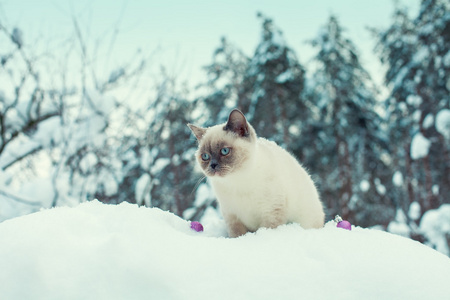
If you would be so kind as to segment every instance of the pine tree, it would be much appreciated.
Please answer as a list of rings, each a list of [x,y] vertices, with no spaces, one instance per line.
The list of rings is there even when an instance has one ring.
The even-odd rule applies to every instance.
[[[182,216],[184,211],[191,206],[194,200],[194,188],[197,180],[194,175],[194,153],[196,149],[196,144],[189,141],[192,140],[191,134],[186,125],[190,122],[190,115],[192,108],[192,104],[187,98],[187,91],[183,89],[180,91],[177,86],[175,80],[165,75],[163,82],[159,85],[157,98],[151,110],[153,115],[152,120],[148,129],[148,144],[151,154],[149,173],[150,177],[150,193],[152,201],[152,206],[159,207],[170,211],[178,215]]]
[[[343,31],[336,17],[331,16],[317,38],[312,41],[312,45],[319,50],[315,60],[317,66],[312,85],[315,104],[315,115],[317,119],[315,130],[317,134],[314,153],[316,161],[313,171],[318,170],[322,195],[330,214],[338,213],[360,225],[366,226],[375,224],[386,223],[392,213],[386,208],[390,204],[386,194],[385,178],[388,174],[385,163],[381,160],[386,144],[386,138],[381,127],[381,118],[375,111],[376,105],[374,88],[369,75],[362,66],[359,61],[356,49],[352,42],[343,35]],[[384,214],[373,213],[385,210]]]
[[[449,155],[450,145],[428,120],[436,118],[439,111],[450,107],[450,87],[449,83],[450,73],[450,2],[443,0],[422,0],[420,12],[414,22],[417,28],[418,40],[417,52],[413,57],[412,66],[408,75],[414,76],[415,88],[415,94],[422,99],[416,113],[420,116],[418,124],[420,133],[431,142],[428,156],[423,158],[423,168],[425,176],[422,180],[425,187],[425,202],[422,202],[422,211],[439,207],[443,203],[448,203],[450,194],[450,159]]]
[[[260,136],[266,137],[286,146],[290,144],[292,136],[291,132],[297,132],[298,128],[291,127],[287,124],[296,124],[302,115],[302,104],[300,97],[304,87],[304,69],[300,64],[293,50],[287,46],[280,29],[276,28],[272,20],[258,13],[258,17],[262,20],[262,31],[261,40],[257,47],[254,55],[251,59],[243,82],[244,96],[248,97],[242,101],[242,109]]]
[[[397,8],[393,23],[387,30],[378,33],[378,49],[381,59],[387,66],[386,81],[391,88],[390,98],[386,101],[387,105],[393,151],[399,159],[395,162],[397,170],[407,177],[406,186],[408,197],[402,204],[402,208],[406,211],[411,203],[415,201],[419,202],[422,213],[443,203],[448,202],[450,191],[449,187],[450,179],[449,145],[444,136],[436,128],[435,120],[440,111],[449,108],[449,88],[448,79],[450,75],[450,2],[438,0],[422,0],[419,14],[415,19],[411,20],[404,9]]]
[[[413,174],[411,166],[412,162],[410,154],[411,138],[414,129],[413,120],[410,116],[413,112],[413,108],[404,101],[397,101],[400,99],[406,99],[410,93],[410,83],[404,82],[402,78],[408,65],[416,51],[415,46],[416,43],[415,28],[405,9],[396,8],[393,20],[393,24],[385,31],[381,33],[377,32],[378,38],[378,44],[376,49],[380,54],[381,63],[389,65],[385,77],[386,84],[391,88],[391,96],[385,100],[386,121],[387,120],[393,169],[401,180],[397,180],[396,187],[392,189],[392,193],[396,206],[402,209],[406,212],[409,207],[410,202],[414,201],[413,182]]]
[[[248,67],[249,60],[242,51],[232,44],[223,36],[220,46],[214,51],[212,63],[204,68],[206,72],[208,79],[207,83],[201,86],[206,89],[206,96],[201,97],[197,102],[200,110],[204,112],[198,122],[209,126],[224,122],[228,116],[229,112],[234,108],[244,106],[241,102],[244,98],[243,79],[245,72]]]

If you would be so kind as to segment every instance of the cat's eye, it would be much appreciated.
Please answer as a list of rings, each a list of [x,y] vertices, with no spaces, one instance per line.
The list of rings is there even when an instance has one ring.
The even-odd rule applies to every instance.
[[[204,161],[208,161],[210,159],[210,155],[206,153],[203,153],[201,156],[202,160]]]
[[[226,147],[222,148],[220,151],[221,155],[225,156],[229,154],[230,152],[230,148]]]

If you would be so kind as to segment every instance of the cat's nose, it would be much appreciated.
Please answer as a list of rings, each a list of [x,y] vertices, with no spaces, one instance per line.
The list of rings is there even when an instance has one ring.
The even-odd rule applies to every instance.
[[[216,161],[212,161],[210,165],[210,167],[214,170],[217,168],[218,164]]]

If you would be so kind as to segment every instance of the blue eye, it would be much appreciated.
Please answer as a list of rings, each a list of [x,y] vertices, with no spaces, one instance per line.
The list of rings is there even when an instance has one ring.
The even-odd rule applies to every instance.
[[[220,151],[223,156],[225,156],[229,154],[230,152],[230,148],[226,147],[224,149],[223,147]]]
[[[210,155],[206,153],[203,153],[201,156],[202,160],[204,161],[208,161],[210,159]]]

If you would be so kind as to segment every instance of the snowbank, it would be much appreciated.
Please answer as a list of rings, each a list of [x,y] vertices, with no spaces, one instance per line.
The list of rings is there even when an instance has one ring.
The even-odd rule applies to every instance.
[[[197,299],[411,299],[449,299],[450,258],[411,240],[380,231],[356,228],[351,231],[336,228],[332,222],[321,230],[305,230],[294,224],[271,230],[262,230],[237,239],[230,239],[216,236],[217,229],[205,224],[205,232],[197,233],[189,228],[189,223],[169,213],[158,209],[142,208],[126,203],[116,206],[105,205],[95,201],[83,204],[75,208],[58,208],[44,211],[0,223],[0,294],[2,299]]]

